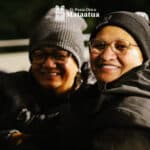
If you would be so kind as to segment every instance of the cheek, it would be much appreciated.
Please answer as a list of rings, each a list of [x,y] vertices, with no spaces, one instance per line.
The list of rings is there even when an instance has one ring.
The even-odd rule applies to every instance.
[[[70,77],[74,78],[74,77],[76,74],[78,70],[77,66],[75,65],[77,64],[71,63],[67,63],[64,69],[65,69],[65,73],[68,78]]]
[[[34,75],[38,73],[39,67],[36,65],[31,65],[31,70]]]
[[[38,82],[40,83],[43,82],[43,76],[40,72],[40,69],[41,67],[37,65],[31,65],[31,70],[32,74],[37,81]]]
[[[96,61],[97,58],[95,57],[91,57],[90,55],[90,62],[92,70],[95,69]]]
[[[120,62],[121,62],[124,68],[124,69],[126,72],[142,64],[143,60],[140,52],[135,49],[134,49],[130,51],[129,51],[125,54],[124,55],[119,57],[120,58]]]
[[[71,88],[73,86],[77,72],[78,72],[78,70],[77,66],[71,63],[72,64],[69,63],[65,65],[67,66],[64,67],[64,75],[62,77],[62,87],[65,88]]]

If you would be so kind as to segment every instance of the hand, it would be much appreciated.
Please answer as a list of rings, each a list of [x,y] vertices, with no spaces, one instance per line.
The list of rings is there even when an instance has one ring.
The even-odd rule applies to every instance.
[[[16,145],[19,145],[25,141],[25,140],[30,136],[26,134],[21,132],[18,130],[10,130],[8,134],[8,138],[11,142],[12,143]]]

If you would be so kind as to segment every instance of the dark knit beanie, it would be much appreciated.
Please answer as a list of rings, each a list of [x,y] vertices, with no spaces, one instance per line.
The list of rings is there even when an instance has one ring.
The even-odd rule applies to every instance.
[[[83,32],[87,27],[87,25],[84,19],[78,16],[75,16],[75,13],[69,10],[64,9],[62,10],[57,10],[57,8],[51,8],[48,12],[41,20],[39,23],[31,36],[29,46],[29,51],[30,59],[32,62],[31,54],[33,51],[41,47],[47,46],[49,47],[56,46],[68,51],[72,54],[76,61],[79,67],[80,68],[83,61],[85,49],[84,42],[84,37]]]
[[[115,11],[117,12],[112,12],[107,14],[102,17],[100,22],[96,27],[94,31],[93,31],[91,35],[90,40],[94,38],[95,38],[96,34],[101,30],[101,28],[107,25],[113,25],[118,26],[124,29],[133,36],[136,41],[138,44],[142,52],[145,61],[146,60],[150,58],[150,28],[148,20],[147,21],[144,17],[132,12],[124,11]]]

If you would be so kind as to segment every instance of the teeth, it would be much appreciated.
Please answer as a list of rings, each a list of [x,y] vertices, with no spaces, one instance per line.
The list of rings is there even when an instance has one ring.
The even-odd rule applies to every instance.
[[[57,73],[48,73],[53,76],[57,75]]]
[[[109,68],[112,69],[117,68],[117,66],[109,65],[104,65],[101,67],[105,68]]]
[[[61,73],[57,71],[51,72],[53,71],[42,71],[40,72],[46,74],[44,75],[49,75],[53,76],[58,75]]]

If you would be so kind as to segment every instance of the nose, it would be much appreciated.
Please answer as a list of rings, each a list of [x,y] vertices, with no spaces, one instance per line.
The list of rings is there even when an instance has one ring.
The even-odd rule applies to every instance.
[[[100,55],[100,59],[101,58],[104,60],[112,60],[117,58],[117,55],[116,54],[112,49],[110,45],[104,50],[103,51]]]
[[[54,58],[49,57],[48,56],[43,64],[43,66],[48,67],[56,67],[56,64],[54,60],[52,59]]]

